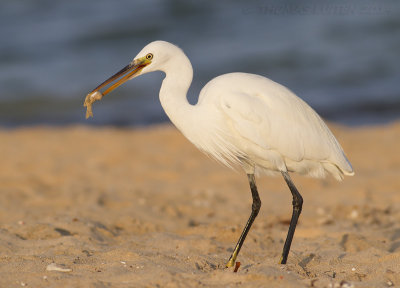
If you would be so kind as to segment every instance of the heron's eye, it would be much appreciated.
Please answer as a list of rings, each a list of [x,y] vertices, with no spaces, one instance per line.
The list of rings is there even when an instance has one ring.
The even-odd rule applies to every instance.
[[[151,60],[153,58],[153,54],[152,53],[148,53],[146,56],[147,61],[148,60]]]

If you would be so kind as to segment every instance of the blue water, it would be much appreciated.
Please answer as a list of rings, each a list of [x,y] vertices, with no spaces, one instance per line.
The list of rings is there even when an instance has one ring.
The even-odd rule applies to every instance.
[[[399,1],[229,1],[162,1],[150,0],[134,1],[76,0],[66,1],[44,0],[1,0],[0,8],[0,125],[11,127],[22,125],[47,124],[52,125],[82,123],[101,125],[144,125],[168,121],[157,99],[162,77],[161,72],[144,75],[123,85],[94,106],[94,119],[86,120],[82,103],[87,93],[125,65],[149,42],[160,39],[178,44],[191,59],[194,69],[194,81],[188,97],[193,104],[202,86],[217,75],[237,71],[261,74],[287,86],[307,102],[326,119],[348,125],[380,124],[400,119],[400,5]]]

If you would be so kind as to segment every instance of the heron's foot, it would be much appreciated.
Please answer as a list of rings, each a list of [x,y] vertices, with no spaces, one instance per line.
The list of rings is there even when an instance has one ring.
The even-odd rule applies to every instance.
[[[237,253],[238,255],[236,248],[235,250],[232,254],[227,264],[226,263],[226,268],[234,267],[235,265],[236,260],[237,256]]]
[[[234,266],[235,264],[235,259],[230,258],[230,259],[226,265],[226,268],[229,268]]]
[[[282,255],[278,263],[279,264],[284,264],[282,265],[286,264],[286,259],[285,262]]]

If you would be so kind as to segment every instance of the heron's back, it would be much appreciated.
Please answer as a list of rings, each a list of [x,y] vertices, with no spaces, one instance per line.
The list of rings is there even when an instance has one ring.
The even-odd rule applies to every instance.
[[[353,170],[340,145],[329,129],[316,112],[306,103],[285,87],[267,78],[258,75],[243,73],[230,73],[214,78],[202,89],[199,99],[199,106],[207,106],[218,107],[218,111],[222,114],[219,125],[225,125],[223,129],[226,133],[227,141],[232,142],[235,146],[236,153],[244,155],[259,168],[270,170],[282,170],[284,165],[290,171],[297,172],[317,177],[323,176],[327,170],[336,178],[341,179],[345,175],[354,175]]]

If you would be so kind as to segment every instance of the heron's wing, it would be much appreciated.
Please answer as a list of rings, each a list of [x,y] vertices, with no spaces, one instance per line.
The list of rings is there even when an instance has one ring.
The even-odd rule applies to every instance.
[[[284,157],[289,158],[295,161],[300,161],[305,158],[310,159],[321,160],[329,158],[330,153],[328,140],[322,134],[326,133],[325,125],[316,113],[306,104],[295,95],[285,94],[286,93],[292,93],[288,89],[273,95],[268,95],[256,93],[231,93],[220,97],[220,106],[231,124],[232,133],[234,133],[249,144],[257,145],[264,149],[270,149],[278,151]]]
[[[202,89],[199,99],[199,103],[203,102],[219,109],[224,123],[228,123],[229,134],[237,139],[231,143],[239,143],[244,155],[257,150],[257,156],[261,156],[264,150],[273,150],[279,153],[282,157],[295,161],[308,160],[326,163],[330,162],[339,167],[349,175],[353,174],[351,166],[339,144],[329,129],[314,110],[287,88],[267,78],[258,75],[243,73],[229,73],[215,78]]]

